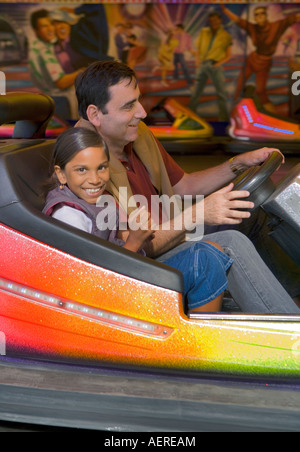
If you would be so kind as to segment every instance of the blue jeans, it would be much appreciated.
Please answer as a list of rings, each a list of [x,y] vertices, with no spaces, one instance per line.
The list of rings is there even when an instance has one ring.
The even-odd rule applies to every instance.
[[[269,218],[262,209],[258,209],[254,212],[252,212],[250,219],[244,220],[242,224],[238,226],[231,226],[227,225],[219,226],[205,226],[204,233],[209,234],[230,229],[238,230],[247,236],[251,240],[260,256],[291,297],[299,296],[300,292],[300,268],[285,252],[275,241],[269,234],[268,222],[271,220]]]
[[[246,236],[238,231],[232,230],[228,230],[209,234],[204,236],[202,240],[207,240],[218,243],[223,247],[224,252],[234,261],[227,274],[228,282],[228,288],[233,298],[243,312],[251,313],[296,314],[300,314],[300,310],[289,295],[266,265],[257,252],[254,246]],[[188,241],[181,244],[158,258],[159,261],[164,262],[175,254],[192,246],[195,242]]]
[[[188,105],[192,110],[196,112],[199,99],[201,97],[205,87],[206,82],[210,78],[216,90],[218,106],[219,108],[219,121],[229,121],[229,116],[227,106],[227,102],[226,83],[224,74],[222,66],[216,66],[210,61],[206,61],[201,64],[197,70],[195,80],[195,85],[190,101]]]
[[[226,273],[233,261],[225,254],[208,243],[202,242],[194,242],[190,247],[183,250],[171,257],[163,261],[166,264],[179,270],[183,274],[184,280],[184,294],[187,299],[189,309],[196,308],[206,304],[222,293],[227,287],[228,283]]]

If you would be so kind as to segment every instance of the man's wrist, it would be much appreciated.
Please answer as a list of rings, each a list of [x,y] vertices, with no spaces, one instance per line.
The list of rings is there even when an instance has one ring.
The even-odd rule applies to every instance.
[[[240,163],[236,160],[238,156],[233,156],[235,157],[230,158],[228,162],[229,164],[230,170],[237,176],[243,173],[247,168],[244,164]]]

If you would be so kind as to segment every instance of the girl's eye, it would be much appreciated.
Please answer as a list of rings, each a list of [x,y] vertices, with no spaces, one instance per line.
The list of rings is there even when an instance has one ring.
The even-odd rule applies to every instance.
[[[79,173],[83,173],[87,170],[84,168],[78,168],[77,172],[78,171]]]

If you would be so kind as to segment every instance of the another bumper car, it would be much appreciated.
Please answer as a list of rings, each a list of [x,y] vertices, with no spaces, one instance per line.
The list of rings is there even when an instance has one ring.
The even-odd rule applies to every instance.
[[[51,115],[52,104],[46,96],[28,97],[26,114],[39,139],[5,141],[1,146],[0,161],[1,186],[0,204],[0,419],[105,430],[145,431],[155,428],[166,431],[196,431],[215,428],[234,429],[234,425],[251,429],[270,418],[274,429],[282,428],[299,429],[300,349],[300,316],[258,315],[239,313],[207,313],[186,315],[182,275],[173,269],[113,245],[42,214],[43,200],[39,191],[48,173],[48,163],[54,140],[44,140],[41,135]],[[299,206],[299,167],[296,178],[292,178],[295,189],[288,188],[288,192]],[[0,98],[1,122],[11,101]],[[279,208],[281,214],[289,209],[288,195],[284,192],[285,203]],[[289,397],[289,407],[283,405],[283,394]],[[36,117],[43,118],[41,126],[36,125]],[[279,214],[272,201],[272,214]],[[264,168],[269,174],[270,161]],[[286,179],[284,187],[291,186]]]
[[[233,152],[245,152],[249,150],[257,149],[258,147],[265,146],[277,148],[280,143],[280,148],[283,153],[287,153],[300,154],[300,124],[289,118],[273,114],[265,110],[258,98],[253,91],[253,87],[247,87],[243,97],[234,108],[231,113],[230,122],[230,126],[227,133],[234,139],[226,145],[226,150]]]
[[[182,105],[176,100],[168,98],[163,98],[160,102],[153,107],[146,119],[147,124],[154,135],[163,145],[168,152],[173,153],[184,153],[184,154],[201,152],[203,145],[205,151],[215,149],[217,145],[214,139],[212,126],[205,120],[188,108]]]

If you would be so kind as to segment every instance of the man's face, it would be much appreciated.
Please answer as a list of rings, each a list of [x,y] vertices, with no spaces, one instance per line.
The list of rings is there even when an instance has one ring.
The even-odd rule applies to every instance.
[[[219,28],[221,24],[221,19],[216,15],[212,15],[214,16],[209,17],[209,24],[212,30],[215,31]]]
[[[263,8],[259,8],[255,10],[254,14],[256,23],[259,25],[263,25],[265,24],[267,20],[266,12]]]
[[[129,84],[128,78],[109,88],[111,98],[105,108],[106,113],[104,114],[98,109],[97,117],[100,124],[95,124],[97,127],[101,135],[106,142],[110,151],[112,152],[116,149],[122,149],[127,143],[135,141],[138,135],[138,125],[140,121],[146,117],[146,113],[140,102],[140,91],[136,83],[136,80],[132,80]]]
[[[42,41],[49,42],[54,42],[56,38],[55,29],[50,20],[48,17],[42,17],[44,18],[39,18],[37,22],[37,26],[35,30],[37,35]]]

